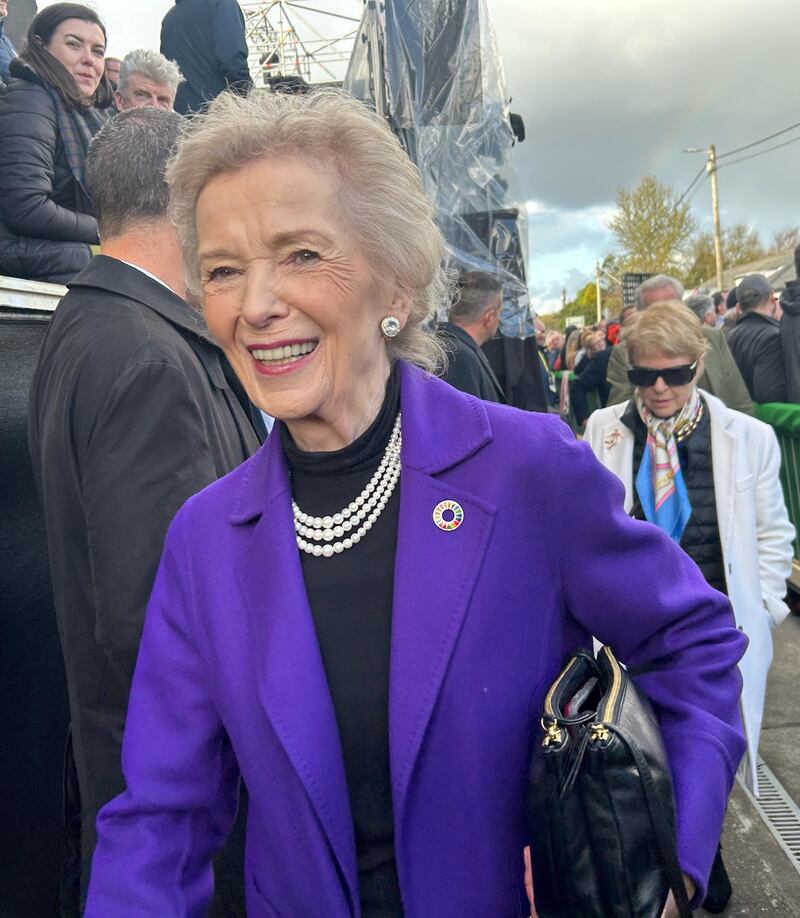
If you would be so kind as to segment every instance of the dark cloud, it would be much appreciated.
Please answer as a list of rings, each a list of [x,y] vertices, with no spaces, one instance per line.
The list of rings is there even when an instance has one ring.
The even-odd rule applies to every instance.
[[[722,153],[800,120],[793,103],[798,67],[797,37],[800,33],[800,5],[792,0],[709,0],[705,5],[692,0],[611,0],[601,5],[579,0],[493,0],[492,7],[514,109],[524,115],[529,139],[517,148],[516,161],[524,195],[563,211],[581,210],[613,201],[618,186],[632,187],[648,172],[683,191],[699,168],[703,157],[681,153],[683,147],[715,144]],[[767,236],[783,224],[800,222],[795,176],[800,143],[720,171],[720,191],[724,221],[750,221]],[[692,201],[700,219],[708,209],[708,188],[705,182]]]

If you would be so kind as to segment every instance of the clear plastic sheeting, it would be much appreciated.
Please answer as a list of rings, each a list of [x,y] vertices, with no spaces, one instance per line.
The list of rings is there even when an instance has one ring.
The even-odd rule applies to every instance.
[[[449,266],[462,270],[480,270],[498,274],[505,287],[501,329],[507,337],[528,337],[533,331],[527,280],[527,219],[512,159],[513,134],[510,126],[506,83],[487,0],[386,0],[382,13],[374,2],[368,2],[344,85],[356,97],[368,100],[386,117],[420,171],[426,191],[438,207],[440,224],[447,243]]]

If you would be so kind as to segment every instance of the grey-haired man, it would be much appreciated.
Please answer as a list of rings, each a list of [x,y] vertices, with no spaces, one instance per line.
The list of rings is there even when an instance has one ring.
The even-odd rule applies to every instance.
[[[708,350],[705,356],[705,369],[698,382],[702,388],[721,399],[729,408],[749,414],[753,413],[752,401],[723,334],[718,330],[703,324],[703,332],[708,342]],[[643,282],[637,289],[635,296],[636,309],[640,311],[657,302],[683,299],[683,286],[677,279],[664,275],[657,275]],[[628,359],[626,347],[622,342],[613,348],[608,364],[607,379],[611,391],[608,400],[609,405],[620,404],[630,399],[633,393],[633,388],[627,377]]]
[[[155,107],[169,110],[173,110],[178,87],[182,81],[182,76],[176,64],[157,52],[150,50],[139,49],[128,53],[121,63],[119,81],[115,95],[118,111],[124,111],[139,107]]]

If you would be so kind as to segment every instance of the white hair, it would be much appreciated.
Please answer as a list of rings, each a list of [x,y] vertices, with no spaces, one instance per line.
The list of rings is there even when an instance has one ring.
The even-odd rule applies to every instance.
[[[684,290],[683,284],[678,280],[665,274],[659,274],[645,280],[636,288],[635,295],[635,306],[637,310],[645,310],[644,295],[647,291],[665,289],[663,288],[671,287],[675,290],[676,298],[680,300],[683,296]]]
[[[177,89],[183,78],[177,64],[158,52],[147,49],[137,49],[127,54],[121,63],[118,90],[121,94],[125,90],[128,79],[134,74],[140,74],[155,83],[168,86],[173,97],[176,95]]]
[[[197,199],[205,185],[217,175],[236,171],[251,162],[267,157],[296,159],[318,170],[332,170],[338,179],[338,196],[342,217],[368,261],[376,282],[401,292],[411,301],[410,318],[401,332],[386,344],[390,359],[401,358],[431,370],[444,363],[443,350],[426,326],[449,297],[448,275],[443,271],[444,241],[435,219],[436,210],[423,191],[419,173],[385,122],[369,108],[346,93],[325,88],[306,95],[260,93],[245,97],[225,92],[216,98],[205,113],[190,120],[166,176],[171,189],[171,216],[181,240],[189,290],[199,294],[198,243],[195,216]]]

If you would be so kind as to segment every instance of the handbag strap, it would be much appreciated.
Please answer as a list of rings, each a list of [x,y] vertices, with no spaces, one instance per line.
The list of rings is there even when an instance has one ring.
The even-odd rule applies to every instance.
[[[675,822],[666,812],[660,795],[656,787],[649,764],[639,748],[632,742],[614,724],[606,724],[607,728],[613,732],[627,747],[639,772],[642,788],[655,832],[656,839],[666,874],[678,908],[680,918],[691,918],[692,914],[683,878],[683,873],[678,862],[675,847],[675,836],[668,829]]]

